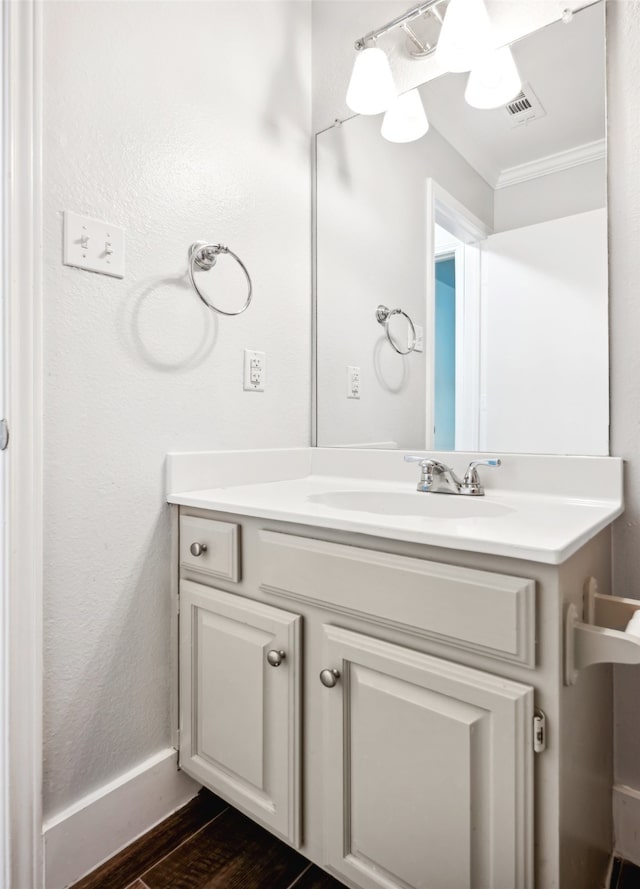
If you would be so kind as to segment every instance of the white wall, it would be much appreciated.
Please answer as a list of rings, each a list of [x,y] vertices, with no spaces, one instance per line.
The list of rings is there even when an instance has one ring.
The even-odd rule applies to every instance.
[[[482,351],[480,445],[482,451],[607,455],[608,451],[608,329],[606,211],[601,209],[489,236],[482,246]]]
[[[552,173],[506,187],[496,189],[494,193],[494,230],[498,232],[521,227],[606,207],[606,160],[602,159],[579,165],[556,173]]]
[[[612,414],[612,454],[625,458],[625,513],[614,526],[614,593],[620,596],[640,597],[640,378],[640,350],[637,343],[640,326],[640,187],[638,159],[640,155],[640,103],[636,100],[640,89],[640,3],[614,0],[607,7],[608,107],[609,164],[608,169],[609,208],[610,292]],[[638,703],[640,672],[636,666],[616,669],[616,781],[640,790],[640,710]],[[635,837],[635,859],[640,865],[640,804],[629,799],[625,812],[634,821],[618,831]]]
[[[493,213],[492,189],[433,128],[419,141],[406,144],[391,144],[380,136],[380,117],[359,116],[318,135],[317,263],[318,375],[318,445],[327,446],[392,441],[402,448],[425,448],[426,352],[400,356],[392,349],[374,315],[379,303],[408,312],[416,324],[425,326],[427,225],[426,182],[430,176],[489,226]],[[361,399],[347,398],[347,366],[361,367]],[[407,348],[407,321],[396,319],[391,332],[399,337],[401,348]]]
[[[163,500],[163,464],[166,451],[309,444],[310,264],[310,5],[306,2],[107,2],[51,2],[44,5],[44,196],[46,633],[45,637],[46,763],[45,810],[48,817],[170,744],[169,582],[168,509]],[[198,238],[224,242],[240,254],[254,278],[254,303],[242,317],[217,319],[202,305],[185,281],[187,247]],[[64,267],[61,262],[61,210],[73,209],[126,227],[128,272],[122,281]],[[242,391],[242,349],[247,347],[267,352],[268,388],[264,394]],[[215,287],[216,271],[206,284]]]

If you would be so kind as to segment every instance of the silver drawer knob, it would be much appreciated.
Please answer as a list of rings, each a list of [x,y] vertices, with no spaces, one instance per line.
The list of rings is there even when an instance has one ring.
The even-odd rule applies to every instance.
[[[191,544],[190,549],[191,554],[195,557],[198,557],[207,551],[207,545],[196,542]]]
[[[286,657],[285,651],[281,650],[270,650],[267,654],[267,660],[270,665],[274,667],[278,667]]]
[[[325,687],[330,688],[334,687],[340,677],[340,672],[336,669],[325,669],[320,672],[319,676],[321,682]]]

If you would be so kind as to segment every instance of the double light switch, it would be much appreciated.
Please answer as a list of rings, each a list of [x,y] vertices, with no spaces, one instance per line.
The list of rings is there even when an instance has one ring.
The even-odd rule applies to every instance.
[[[114,225],[69,211],[64,211],[64,240],[63,263],[67,265],[123,279],[125,272],[125,252],[124,229]]]

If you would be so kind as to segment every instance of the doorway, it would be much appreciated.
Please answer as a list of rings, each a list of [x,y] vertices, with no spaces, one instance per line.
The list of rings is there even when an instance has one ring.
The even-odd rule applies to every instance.
[[[435,329],[434,412],[434,448],[438,450],[451,451],[455,449],[456,389],[456,284],[455,255],[436,257]]]
[[[460,451],[477,451],[479,446],[480,382],[480,245],[492,231],[486,225],[432,179],[427,179],[427,286],[425,348],[427,352],[426,371],[426,450]]]

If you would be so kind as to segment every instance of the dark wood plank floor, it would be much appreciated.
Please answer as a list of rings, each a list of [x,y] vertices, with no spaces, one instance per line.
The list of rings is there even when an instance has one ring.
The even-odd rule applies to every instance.
[[[640,889],[640,868],[630,862],[620,859],[614,859],[610,889]]]
[[[208,791],[203,790],[194,800],[120,853],[74,885],[71,889],[344,889],[343,885],[309,862],[299,854]]]

